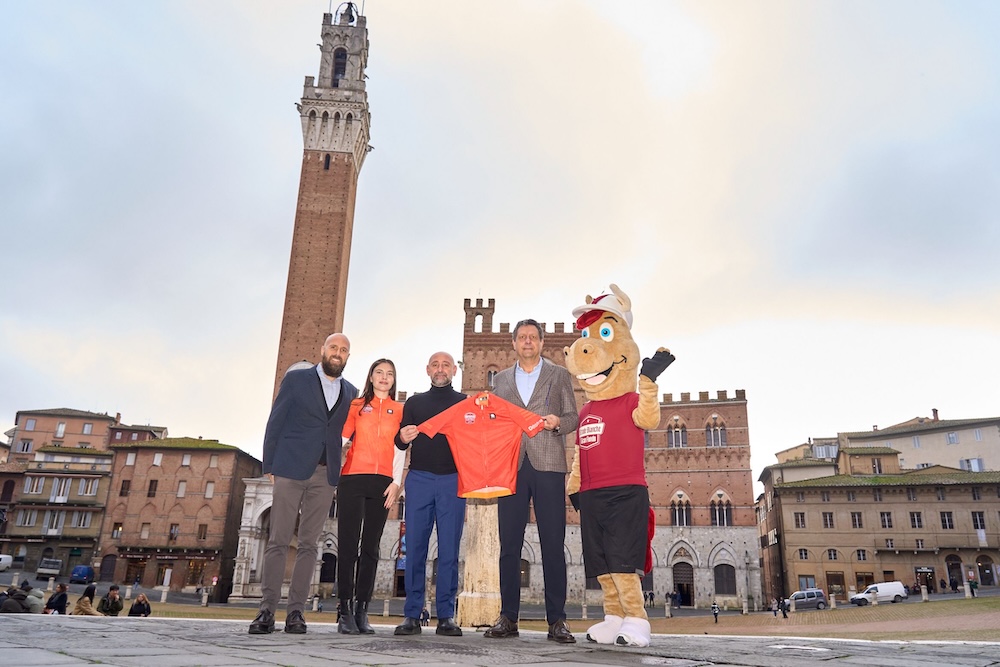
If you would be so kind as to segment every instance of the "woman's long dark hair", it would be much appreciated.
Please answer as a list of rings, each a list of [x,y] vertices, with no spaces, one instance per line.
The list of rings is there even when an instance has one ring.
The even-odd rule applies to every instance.
[[[84,596],[85,597],[89,598],[90,602],[93,603],[96,592],[96,584],[89,584],[86,588],[81,596],[81,600]]]
[[[370,405],[375,396],[372,375],[377,366],[383,363],[387,363],[392,367],[393,375],[393,382],[389,391],[389,398],[395,401],[396,391],[396,368],[394,364],[390,359],[384,358],[375,361],[371,366],[368,372],[362,395],[363,402],[358,414],[360,415],[366,406]]]

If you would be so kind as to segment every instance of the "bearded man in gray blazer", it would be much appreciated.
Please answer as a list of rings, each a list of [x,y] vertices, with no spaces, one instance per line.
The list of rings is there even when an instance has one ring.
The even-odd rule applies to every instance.
[[[517,323],[512,333],[512,344],[519,360],[514,366],[499,372],[495,379],[494,393],[505,400],[543,416],[546,428],[533,437],[522,436],[519,467],[515,495],[498,498],[498,517],[501,548],[500,561],[501,614],[494,625],[484,633],[487,638],[517,637],[520,600],[520,559],[525,530],[529,519],[529,504],[533,502],[542,557],[546,619],[549,626],[547,638],[560,643],[576,642],[566,622],[565,605],[567,593],[567,579],[564,549],[566,522],[565,487],[567,470],[565,435],[577,429],[578,415],[571,376],[566,369],[542,358],[544,329],[536,320],[528,319]]]
[[[341,332],[328,336],[321,349],[321,362],[314,366],[289,370],[283,378],[266,426],[263,448],[263,471],[273,482],[270,533],[262,564],[262,599],[259,612],[249,628],[249,634],[268,634],[274,631],[274,613],[279,602],[288,549],[298,520],[298,546],[288,594],[284,632],[303,635],[307,630],[303,613],[317,559],[319,535],[330,509],[340,473],[343,428],[351,402],[357,395],[357,388],[340,376],[350,354],[350,341]]]

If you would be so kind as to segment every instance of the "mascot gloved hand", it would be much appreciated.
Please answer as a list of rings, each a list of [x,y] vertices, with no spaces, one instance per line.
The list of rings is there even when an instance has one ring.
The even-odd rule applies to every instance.
[[[587,296],[585,305],[572,310],[581,338],[565,349],[567,368],[576,378],[589,400],[581,410],[573,465],[567,485],[567,493],[576,495],[581,515],[581,531],[586,577],[597,577],[603,591],[605,620],[588,628],[587,639],[598,643],[648,647],[651,633],[641,588],[641,576],[647,564],[648,530],[651,510],[645,476],[644,431],[658,427],[660,416],[656,379],[675,359],[666,348],[661,348],[650,358],[644,359],[638,375],[640,355],[631,333],[632,317],[630,298],[615,285],[610,286],[611,293],[594,298]]]

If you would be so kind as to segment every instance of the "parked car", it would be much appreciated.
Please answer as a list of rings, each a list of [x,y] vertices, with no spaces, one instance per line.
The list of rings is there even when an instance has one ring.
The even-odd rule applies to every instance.
[[[850,602],[860,606],[871,604],[873,599],[877,596],[878,603],[889,602],[896,603],[908,598],[908,593],[906,587],[899,581],[893,581],[891,582],[882,582],[869,585],[865,590],[851,597]]]
[[[813,609],[824,610],[828,605],[824,591],[820,589],[812,588],[794,592],[786,601],[786,605],[794,602],[797,611],[805,609]]]
[[[60,576],[63,564],[60,559],[42,558],[36,570],[36,579],[42,580],[51,577],[56,577]]]
[[[13,560],[13,556],[8,554],[0,554],[0,572],[9,570],[11,568]]]
[[[72,569],[69,579],[69,583],[81,583],[88,584],[93,582],[95,578],[95,571],[93,567],[86,565],[77,565]]]

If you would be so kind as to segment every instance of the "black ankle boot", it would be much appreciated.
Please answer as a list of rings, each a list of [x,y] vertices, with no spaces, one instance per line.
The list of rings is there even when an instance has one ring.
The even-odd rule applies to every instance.
[[[368,617],[368,611],[369,601],[355,601],[355,618],[357,627],[361,634],[375,634],[374,628],[370,625]]]
[[[340,618],[338,624],[338,632],[342,634],[349,634],[354,635],[361,634],[355,619],[354,602],[352,599],[340,599]]]

